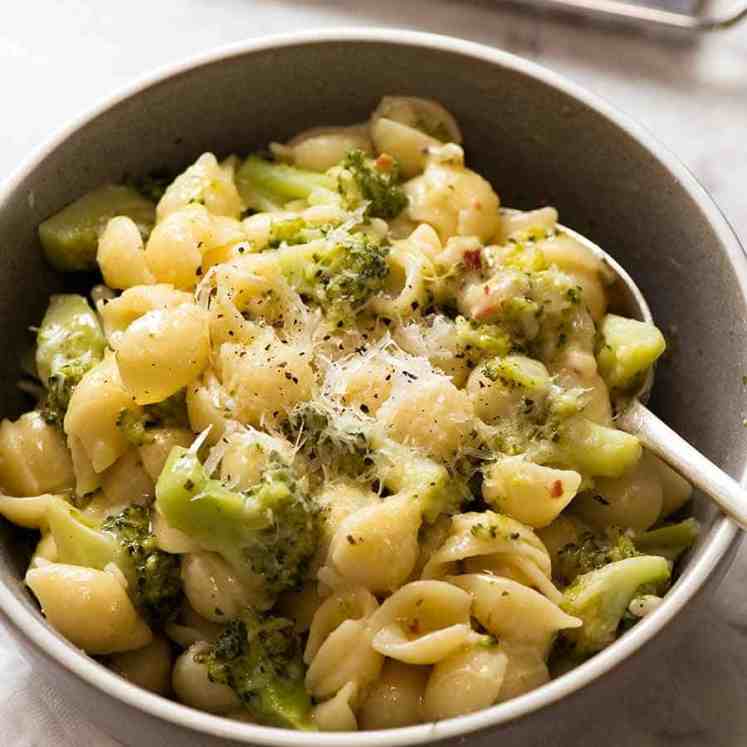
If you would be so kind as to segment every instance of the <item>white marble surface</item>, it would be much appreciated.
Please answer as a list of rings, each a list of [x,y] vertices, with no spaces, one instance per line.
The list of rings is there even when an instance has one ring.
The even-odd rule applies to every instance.
[[[498,2],[458,0],[370,0],[366,2],[243,0],[40,0],[7,4],[0,29],[0,89],[3,103],[0,130],[0,179],[4,177],[51,132],[113,90],[158,66],[211,47],[269,33],[341,25],[389,25],[445,33],[500,47],[538,61],[588,87],[640,121],[679,155],[712,193],[743,239],[747,241],[747,144],[747,26],[685,45],[509,11]],[[647,676],[636,687],[585,720],[583,728],[560,722],[553,737],[541,741],[542,745],[633,747],[738,747],[747,743],[747,710],[743,706],[747,682],[747,593],[747,550],[741,554],[713,601],[693,615],[674,657],[647,661]],[[85,717],[72,711],[15,652],[0,623],[0,743],[20,747],[52,744],[62,747],[84,744],[109,747],[115,743],[86,724]]]

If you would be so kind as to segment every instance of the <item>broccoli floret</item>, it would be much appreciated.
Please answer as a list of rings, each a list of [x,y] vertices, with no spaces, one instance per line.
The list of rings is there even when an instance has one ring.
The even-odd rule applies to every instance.
[[[138,413],[126,409],[121,411],[115,423],[132,445],[139,446],[152,442],[153,438],[149,430],[158,427],[167,427],[190,428],[186,406],[186,397],[185,390],[181,390],[161,402],[144,406]]]
[[[303,218],[288,218],[280,220],[273,220],[270,229],[270,234],[267,244],[263,247],[263,251],[302,244],[310,244],[325,238],[333,228],[332,224],[318,225],[309,224]]]
[[[557,556],[557,566],[554,570],[554,575],[564,586],[572,583],[578,576],[603,567],[607,564],[639,555],[631,537],[617,527],[608,530],[605,536],[597,536],[590,532],[585,532],[580,535],[577,542],[568,544],[559,549]]]
[[[332,470],[354,478],[360,478],[369,476],[374,463],[366,430],[360,418],[344,410],[335,412],[317,402],[309,401],[298,404],[290,414],[285,426],[286,435],[292,442],[297,443],[300,452],[308,459],[312,466],[319,466],[326,470]]]
[[[581,656],[590,655],[604,648],[614,640],[619,626],[630,602],[642,587],[663,591],[670,580],[670,566],[665,557],[642,555],[610,563],[601,568],[579,576],[565,591],[561,606],[564,611],[583,620],[582,628],[564,631],[563,635],[571,642],[575,654]]]
[[[75,361],[59,368],[56,374],[47,381],[47,392],[40,409],[42,416],[48,424],[62,426],[72,393],[74,389],[89,369],[87,365],[79,361]]]
[[[268,161],[255,155],[250,155],[238,169],[236,175],[236,185],[243,202],[247,207],[262,212],[278,210],[286,203],[295,199],[306,199],[316,190],[320,189],[334,191],[336,187],[335,179],[325,174],[304,170],[287,164]]]
[[[57,551],[59,562],[100,569],[115,563],[128,581],[128,593],[151,625],[160,625],[172,619],[182,599],[179,558],[158,549],[150,527],[150,511],[142,506],[131,506],[104,521],[101,525],[60,498],[51,497],[47,511],[47,520]]]
[[[389,249],[387,244],[361,233],[343,235],[333,241],[329,239],[311,254],[310,262],[296,272],[298,288],[302,295],[313,300],[322,306],[328,318],[342,326],[358,312],[374,294],[382,290],[389,271],[387,260]]]
[[[47,422],[61,425],[73,390],[85,373],[103,359],[106,342],[97,317],[84,297],[72,294],[52,295],[47,310],[37,333],[36,365],[39,376],[48,392],[42,407],[42,414]]]
[[[136,603],[149,623],[153,625],[161,625],[173,618],[181,602],[182,590],[179,558],[159,549],[151,529],[150,514],[146,507],[134,505],[126,508],[120,513],[110,517],[101,525],[103,530],[114,534],[133,564],[136,583],[133,591]]]
[[[305,668],[303,663],[301,642],[292,621],[284,618],[254,613],[247,610],[240,619],[229,622],[224,631],[211,647],[201,658],[206,664],[210,680],[229,686],[233,689],[251,715],[264,724],[280,727],[307,730],[312,729],[310,699],[304,687]]]
[[[283,244],[288,245],[293,245],[306,243],[314,238],[318,238],[321,234],[318,230],[314,231],[308,228],[306,222],[301,218],[292,218],[287,220],[273,221],[270,231],[270,238],[267,245],[267,249],[274,249]]]
[[[469,320],[462,316],[458,316],[455,321],[456,329],[456,338],[459,345],[467,351],[471,359],[478,358],[483,355],[490,356],[507,356],[513,347],[510,335],[505,328],[498,324],[483,323],[475,320]]]
[[[141,446],[151,442],[151,437],[147,430],[149,423],[145,412],[140,413],[125,409],[121,411],[116,421],[117,428],[123,433],[128,442],[135,446]]]
[[[576,443],[565,436],[570,424],[584,408],[584,390],[580,388],[565,388],[554,381],[543,364],[523,355],[511,354],[507,356],[490,359],[482,364],[480,371],[484,377],[494,383],[494,390],[507,404],[507,412],[491,421],[493,428],[492,445],[497,451],[510,456],[528,454],[532,462],[572,466],[571,457],[560,448]]]
[[[255,580],[261,576],[269,605],[281,592],[300,587],[318,543],[319,531],[319,510],[317,504],[311,500],[290,466],[275,452],[270,453],[267,467],[258,483],[243,492],[229,490],[217,480],[209,479],[195,452],[174,446],[156,485],[157,505],[169,524],[194,538],[206,549],[220,553],[239,575]]]
[[[681,522],[666,525],[644,532],[634,538],[635,547],[642,552],[649,554],[662,556],[674,562],[679,556],[692,546],[699,534],[700,526],[698,521],[692,517]]]
[[[338,188],[345,202],[350,209],[356,207],[362,202],[367,202],[366,216],[387,219],[396,218],[408,204],[407,196],[399,184],[398,168],[395,160],[385,154],[374,160],[368,158],[362,150],[354,150],[349,152],[341,165],[343,170],[340,172]]]

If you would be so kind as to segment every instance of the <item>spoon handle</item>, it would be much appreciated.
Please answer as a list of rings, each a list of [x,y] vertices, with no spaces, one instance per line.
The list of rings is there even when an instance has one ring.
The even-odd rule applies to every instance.
[[[716,502],[724,512],[737,522],[742,529],[747,530],[747,491],[736,481],[705,457],[637,400],[634,400],[624,413],[617,418],[616,423],[617,427],[638,437],[643,446],[655,453],[673,468]]]

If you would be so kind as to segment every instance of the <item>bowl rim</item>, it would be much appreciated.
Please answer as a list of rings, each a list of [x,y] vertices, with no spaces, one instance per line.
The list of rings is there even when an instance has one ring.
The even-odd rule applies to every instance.
[[[452,737],[459,737],[513,721],[554,703],[584,687],[622,663],[658,634],[699,591],[737,538],[738,526],[725,516],[715,520],[701,554],[674,585],[659,608],[607,648],[573,670],[520,697],[471,714],[442,721],[388,730],[338,733],[313,732],[307,733],[249,724],[205,713],[146,691],[110,671],[65,640],[29,610],[4,583],[0,583],[0,608],[17,630],[42,653],[92,687],[151,716],[209,736],[274,747],[341,747],[349,745],[353,733],[357,747],[388,747],[427,743]],[[28,175],[75,132],[120,103],[152,87],[197,68],[266,50],[334,43],[382,43],[454,53],[515,70],[555,88],[595,110],[637,142],[671,173],[696,203],[725,248],[743,296],[747,299],[747,259],[735,233],[706,190],[680,161],[646,129],[612,107],[605,100],[544,67],[513,54],[459,38],[404,29],[337,27],[273,35],[224,45],[163,66],[114,92],[51,136],[18,166],[0,186],[0,209]],[[747,466],[740,478],[744,484]]]

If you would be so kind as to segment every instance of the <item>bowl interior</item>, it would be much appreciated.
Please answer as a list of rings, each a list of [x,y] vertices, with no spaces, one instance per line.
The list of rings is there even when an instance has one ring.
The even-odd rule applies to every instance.
[[[6,352],[0,364],[0,411],[5,417],[19,414],[25,402],[14,386],[19,372],[18,355],[31,344],[28,327],[39,320],[49,294],[65,283],[44,265],[35,233],[38,223],[73,199],[101,183],[162,169],[177,169],[208,149],[219,155],[246,152],[314,125],[353,123],[365,119],[382,95],[396,93],[436,98],[454,113],[465,134],[468,163],[492,181],[504,205],[520,208],[555,205],[563,223],[589,236],[627,268],[647,297],[655,318],[669,338],[669,351],[659,367],[651,406],[664,420],[731,474],[742,476],[747,458],[747,430],[742,426],[743,371],[747,370],[747,306],[742,278],[744,262],[734,239],[712,225],[712,213],[639,141],[595,109],[506,59],[501,64],[458,51],[379,40],[336,40],[290,44],[209,61],[151,85],[103,111],[67,137],[23,175],[12,192],[0,195],[0,329]],[[0,529],[0,579],[31,609],[36,609],[21,583],[28,548],[5,523]],[[705,500],[696,500],[696,513],[706,526],[694,558],[701,552],[717,514]]]

